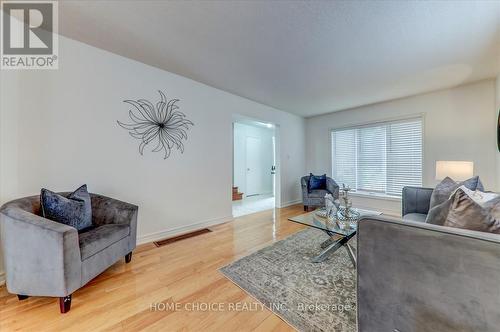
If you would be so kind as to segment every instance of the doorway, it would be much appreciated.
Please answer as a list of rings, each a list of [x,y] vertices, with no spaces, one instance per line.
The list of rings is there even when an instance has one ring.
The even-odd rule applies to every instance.
[[[272,124],[248,120],[240,120],[233,123],[233,216],[236,217],[265,210],[274,209],[275,205],[276,177],[276,149],[275,126]]]

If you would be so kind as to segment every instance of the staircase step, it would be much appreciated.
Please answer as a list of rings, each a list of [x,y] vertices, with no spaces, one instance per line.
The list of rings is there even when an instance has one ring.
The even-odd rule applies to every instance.
[[[243,193],[233,193],[232,198],[233,201],[240,200],[242,199]]]

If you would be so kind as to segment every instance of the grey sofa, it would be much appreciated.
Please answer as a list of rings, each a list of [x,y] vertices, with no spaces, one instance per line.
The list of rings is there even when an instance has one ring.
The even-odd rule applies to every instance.
[[[404,221],[410,221],[425,222],[430,206],[430,201],[433,189],[431,188],[414,187],[408,186],[403,188],[402,193],[402,217]]]
[[[71,294],[124,256],[127,263],[131,260],[132,250],[136,247],[137,206],[97,194],[90,194],[91,198],[93,227],[79,234],[75,228],[40,217],[40,196],[34,196],[18,199],[5,204],[0,209],[1,232],[7,288],[10,293],[17,294],[20,300],[33,296],[59,297],[60,309],[62,313],[69,311],[71,304]],[[70,193],[60,193],[65,196]]]
[[[362,219],[358,224],[357,243],[358,266],[357,270],[358,304],[358,332],[400,331],[405,332],[445,332],[468,331],[498,332],[500,324],[500,292],[499,288],[500,272],[500,235],[447,227],[418,222],[405,221],[379,216]]]
[[[302,197],[303,199],[304,211],[308,211],[310,207],[321,207],[325,205],[325,200],[324,198],[327,193],[331,193],[336,200],[339,196],[339,187],[337,183],[331,178],[327,177],[326,182],[327,190],[313,190],[309,193],[308,188],[309,176],[305,176],[301,178]]]

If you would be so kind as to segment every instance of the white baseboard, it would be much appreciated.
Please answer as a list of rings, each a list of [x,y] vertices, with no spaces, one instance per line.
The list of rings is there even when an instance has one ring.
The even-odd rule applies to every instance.
[[[280,208],[284,208],[289,206],[297,204],[301,204],[302,202],[302,200],[300,199],[296,200],[294,200],[282,203],[280,207]]]
[[[4,271],[0,271],[0,286],[3,286],[5,283],[5,273]]]
[[[169,229],[164,230],[139,236],[138,236],[137,240],[137,244],[142,244],[156,241],[175,236],[202,228],[204,228],[217,225],[233,220],[233,216],[226,216],[228,217],[217,218],[188,225]]]

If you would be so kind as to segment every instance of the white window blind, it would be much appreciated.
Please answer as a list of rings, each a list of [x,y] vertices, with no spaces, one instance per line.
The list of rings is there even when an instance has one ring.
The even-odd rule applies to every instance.
[[[336,130],[332,132],[332,173],[335,180],[340,184],[344,183],[357,191],[390,196],[401,196],[403,186],[422,186],[422,118],[414,118],[405,120],[380,123],[359,127]]]

